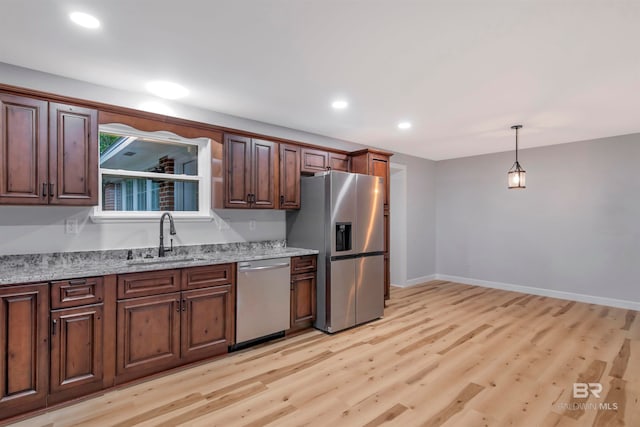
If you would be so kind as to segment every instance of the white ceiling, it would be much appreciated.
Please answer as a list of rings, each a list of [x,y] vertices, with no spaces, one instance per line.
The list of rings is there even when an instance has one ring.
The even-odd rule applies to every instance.
[[[0,61],[124,90],[143,92],[148,80],[167,79],[186,85],[192,92],[181,103],[436,160],[514,149],[512,124],[523,123],[520,142],[523,148],[640,132],[640,2],[635,0],[485,0],[481,1],[423,0],[237,0],[233,1],[161,0],[3,0],[0,6]],[[92,13],[103,22],[98,32],[82,29],[69,22],[68,13],[75,10]],[[346,111],[333,111],[329,105],[336,96],[350,100]],[[414,127],[406,132],[395,128],[399,120],[410,120]]]

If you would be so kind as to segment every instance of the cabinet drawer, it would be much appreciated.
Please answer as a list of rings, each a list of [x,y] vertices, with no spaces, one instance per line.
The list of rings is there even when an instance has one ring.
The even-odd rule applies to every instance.
[[[103,298],[103,277],[94,277],[52,282],[51,293],[51,305],[52,309],[66,308],[98,303],[102,302]]]
[[[147,272],[123,274],[118,276],[117,283],[118,290],[117,295],[118,299],[133,298],[137,297],[155,295],[180,291],[181,287],[180,282],[180,270],[162,270],[160,271],[151,271]]]
[[[182,270],[182,280],[184,284],[184,289],[188,290],[214,286],[229,285],[235,281],[233,277],[234,271],[233,264],[220,264],[222,265],[217,265],[187,268]]]
[[[306,255],[308,256],[293,257],[291,260],[291,275],[314,271],[317,269],[317,255]]]

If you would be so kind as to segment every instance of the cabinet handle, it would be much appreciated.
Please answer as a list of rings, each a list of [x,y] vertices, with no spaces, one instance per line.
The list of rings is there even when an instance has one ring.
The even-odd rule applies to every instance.
[[[182,311],[186,311],[186,299],[183,299],[182,302]]]
[[[285,200],[284,195],[281,195],[280,198],[280,204],[283,205],[284,205]]]
[[[252,197],[251,193],[248,193],[247,196],[247,203],[251,203],[251,195]]]
[[[49,193],[50,197],[54,197],[54,185],[55,184],[51,183],[49,185]]]
[[[180,312],[181,308],[180,304],[180,300],[176,300],[177,309],[175,310],[178,312]]]
[[[56,319],[52,319],[52,336],[54,336],[56,335],[57,325],[57,321]]]
[[[47,190],[47,185],[44,181],[42,184],[42,196],[43,198],[47,196],[46,192]]]

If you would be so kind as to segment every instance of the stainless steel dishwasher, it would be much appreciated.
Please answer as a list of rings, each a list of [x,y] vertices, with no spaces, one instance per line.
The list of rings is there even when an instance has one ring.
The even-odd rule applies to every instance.
[[[249,344],[255,341],[278,334],[282,335],[284,331],[290,327],[290,258],[276,258],[238,263],[236,321],[236,347],[242,347],[243,342]]]

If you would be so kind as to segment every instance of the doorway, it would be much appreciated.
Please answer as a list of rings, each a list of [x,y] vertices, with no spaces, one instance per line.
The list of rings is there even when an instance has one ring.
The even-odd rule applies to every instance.
[[[406,286],[407,276],[407,171],[407,166],[399,164],[390,163],[390,203],[391,208],[390,227],[390,268],[391,284],[397,286]]]

